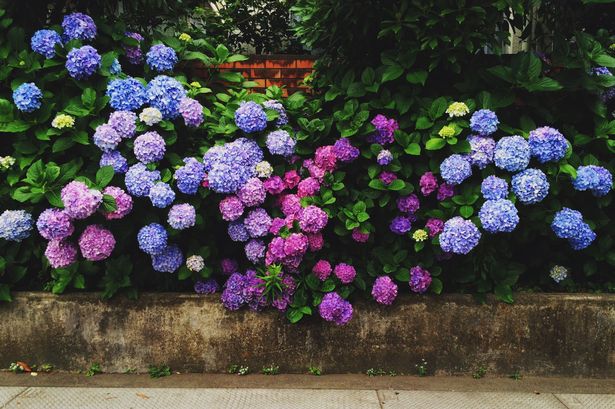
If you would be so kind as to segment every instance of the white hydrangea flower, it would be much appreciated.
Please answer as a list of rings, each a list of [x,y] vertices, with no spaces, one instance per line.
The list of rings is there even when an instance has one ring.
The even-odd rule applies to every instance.
[[[157,108],[150,107],[143,109],[138,118],[147,125],[152,126],[158,123],[162,120],[162,114]]]

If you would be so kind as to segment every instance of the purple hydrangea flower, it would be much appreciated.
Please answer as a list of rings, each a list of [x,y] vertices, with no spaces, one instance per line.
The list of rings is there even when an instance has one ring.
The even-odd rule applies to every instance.
[[[444,221],[440,219],[436,218],[432,218],[428,219],[425,226],[428,231],[430,237],[432,238],[438,235],[443,231],[444,225]]]
[[[144,197],[148,195],[149,191],[156,181],[160,180],[160,172],[157,170],[151,171],[142,163],[137,163],[137,164],[130,166],[125,176],[125,184],[128,191],[131,195],[138,197]]]
[[[226,197],[220,201],[219,205],[219,209],[222,216],[223,220],[230,221],[236,220],[243,215],[244,207],[240,199],[236,195],[232,195]]]
[[[282,126],[288,124],[288,117],[286,112],[282,104],[275,100],[269,100],[262,103],[264,108],[273,110],[278,113],[278,117],[276,121],[276,126]]]
[[[251,239],[245,246],[244,248],[247,259],[254,264],[260,263],[264,259],[265,255],[266,247],[263,241],[255,239]]]
[[[297,197],[303,197],[312,196],[316,194],[320,189],[320,182],[315,178],[311,177],[307,177],[298,184],[297,189]]]
[[[263,183],[260,179],[256,178],[249,178],[246,182],[238,191],[237,196],[246,207],[252,207],[260,205],[265,201],[266,195],[266,191],[264,187]]]
[[[19,242],[29,237],[33,228],[33,220],[32,215],[24,210],[5,210],[0,216],[0,238],[10,241]]]
[[[319,260],[314,266],[312,269],[312,273],[321,281],[325,281],[330,275],[332,272],[332,267],[328,260]]]
[[[371,142],[376,143],[382,145],[390,144],[394,142],[394,134],[395,130],[399,129],[399,125],[395,119],[387,119],[384,115],[378,114],[372,119],[371,123],[376,129],[376,133],[369,138]]]
[[[229,277],[224,286],[224,289],[222,293],[221,298],[224,307],[232,311],[238,310],[245,303],[244,290],[246,286],[245,283],[244,276],[237,272],[235,272]]]
[[[172,204],[175,199],[175,193],[172,189],[167,183],[161,182],[157,182],[149,189],[148,196],[151,201],[153,206],[159,208],[165,208]]]
[[[185,97],[181,99],[178,109],[184,120],[186,126],[193,127],[197,127],[201,125],[204,120],[203,113],[203,107],[197,100],[190,98]]]
[[[136,114],[130,111],[114,111],[109,117],[108,123],[118,134],[121,138],[126,139],[132,138],[135,134],[136,130],[136,124],[137,118]]]
[[[142,83],[136,79],[131,77],[124,79],[115,79],[109,82],[107,86],[106,94],[110,99],[109,104],[113,109],[121,111],[133,111],[139,109],[147,101],[146,90]]]
[[[173,49],[162,44],[157,44],[152,46],[146,55],[146,60],[147,64],[152,70],[160,72],[169,71],[173,70],[174,66],[178,61],[178,57]]]
[[[267,117],[265,112],[260,105],[252,101],[243,101],[235,112],[234,116],[237,127],[246,133],[250,133],[262,131],[267,128]]]
[[[431,275],[427,270],[422,268],[419,266],[415,266],[410,269],[410,279],[409,283],[411,291],[418,293],[425,293],[430,285],[432,281]]]
[[[77,249],[75,245],[64,240],[51,240],[47,245],[45,252],[45,256],[52,268],[64,268],[74,263],[77,259]]]
[[[383,182],[383,184],[388,186],[389,185],[394,181],[397,179],[397,175],[395,173],[386,171],[382,171],[379,175],[379,179]]]
[[[163,75],[159,75],[150,81],[146,88],[146,96],[147,100],[151,106],[158,109],[162,114],[164,119],[174,119],[180,114],[179,109],[179,105],[182,99],[186,96],[186,92],[181,83],[173,78]]]
[[[67,238],[75,231],[70,216],[60,209],[50,208],[42,212],[37,219],[36,225],[39,232],[42,237],[48,240],[61,240]]]
[[[101,192],[105,195],[109,195],[113,197],[116,203],[117,208],[113,211],[109,212],[103,211],[103,216],[108,220],[121,219],[130,213],[132,209],[133,203],[132,197],[126,193],[123,189],[115,186],[108,186]]]
[[[544,163],[552,161],[558,161],[564,158],[568,147],[568,143],[564,136],[557,130],[553,128],[544,126],[531,131],[529,135],[529,143],[531,156],[536,158],[540,163]]]
[[[345,163],[352,162],[358,157],[360,152],[358,148],[354,147],[347,138],[341,138],[336,141],[334,145],[333,150],[338,160]]]
[[[420,202],[418,198],[415,194],[409,194],[411,195],[401,197],[397,199],[397,207],[400,212],[407,213],[415,213],[420,207]]]
[[[470,120],[470,127],[472,130],[480,135],[489,135],[495,132],[499,123],[497,116],[493,111],[486,109],[482,109],[475,112],[472,116]]]
[[[41,90],[33,83],[23,83],[13,91],[12,97],[15,104],[18,109],[22,112],[32,112],[40,108],[42,104],[42,99],[43,95]]]
[[[107,124],[102,124],[97,127],[94,134],[92,138],[95,145],[99,148],[104,152],[109,152],[115,150],[121,141],[121,137],[115,130],[113,127]]]
[[[549,189],[549,183],[545,174],[540,170],[531,168],[514,175],[511,182],[512,190],[522,204],[532,204],[540,202],[548,195]]]
[[[130,64],[137,65],[141,64],[143,57],[143,53],[139,45],[135,46],[124,46],[125,55],[128,60]],[[144,40],[144,38],[141,34],[134,32],[126,32],[125,35],[130,38],[132,38],[140,42]]]
[[[33,51],[43,56],[47,59],[52,59],[55,55],[55,47],[57,44],[62,45],[62,41],[59,34],[53,30],[43,29],[35,32],[31,39],[31,47]]]
[[[223,273],[227,275],[234,273],[239,271],[239,266],[236,260],[230,259],[222,259],[220,265],[221,268]]]
[[[442,183],[439,187],[437,193],[437,200],[442,201],[452,197],[455,195],[455,186],[451,184],[446,183]]]
[[[112,233],[108,230],[99,225],[88,225],[81,235],[78,242],[81,253],[86,260],[93,261],[99,261],[107,259],[111,255],[116,243],[115,239]]]
[[[477,227],[470,221],[457,216],[452,218],[445,222],[443,230],[439,237],[440,245],[443,251],[458,254],[468,254],[478,243],[481,237],[481,234]]]
[[[91,17],[85,14],[78,12],[65,15],[62,24],[63,32],[62,37],[65,42],[76,39],[85,40],[92,40],[96,37],[97,31],[96,25]]]
[[[488,165],[493,162],[494,155],[496,144],[495,140],[493,138],[474,135],[468,136],[468,142],[470,143],[471,151],[468,157],[471,164],[478,167],[480,169],[484,169]]]
[[[336,293],[334,292],[330,292],[325,294],[319,306],[319,314],[325,321],[333,322],[337,325],[344,325],[348,323],[352,317],[353,309],[351,304]]]
[[[184,262],[183,254],[177,245],[172,245],[167,247],[159,253],[152,255],[152,266],[155,271],[159,272],[172,273],[181,267]]]
[[[386,276],[381,276],[376,278],[372,288],[371,294],[375,301],[380,304],[387,305],[391,305],[394,301],[397,296],[398,290],[398,286],[390,277]]]
[[[438,182],[436,176],[431,172],[425,172],[421,177],[419,182],[421,190],[421,192],[424,196],[428,196],[432,193],[438,189]]]
[[[134,142],[134,153],[136,158],[142,163],[146,164],[162,160],[166,151],[166,144],[164,139],[156,131],[149,131],[137,137]]]
[[[440,166],[440,172],[443,179],[448,183],[454,185],[460,184],[472,175],[472,171],[470,163],[464,156],[457,154],[453,154],[445,159]]]
[[[72,181],[61,190],[61,199],[64,205],[64,212],[73,219],[84,219],[94,214],[102,202],[103,196],[100,191],[88,188],[83,182],[76,181]]]
[[[184,165],[175,170],[174,177],[178,190],[184,194],[193,195],[197,193],[199,187],[205,176],[205,172],[204,165],[194,158],[183,158]]]
[[[506,170],[510,172],[515,172],[523,170],[528,166],[530,159],[530,145],[523,137],[516,135],[502,138],[497,142],[494,157],[495,164],[498,168]]]
[[[215,279],[209,279],[204,281],[198,280],[194,285],[194,291],[198,294],[213,294],[219,291],[219,286]]]
[[[177,230],[183,230],[194,226],[196,222],[196,211],[194,207],[189,204],[184,203],[172,206],[169,212],[167,221],[171,227]]]
[[[343,284],[348,284],[354,281],[356,276],[356,272],[355,268],[351,265],[344,263],[340,263],[335,266],[333,273]]]
[[[92,75],[100,68],[102,60],[96,49],[88,45],[78,48],[74,48],[68,52],[65,65],[71,77],[80,80],[88,78]]]
[[[256,176],[255,165],[263,160],[263,153],[259,146],[253,140],[249,140],[245,138],[241,138],[229,143],[211,148],[204,154],[203,163],[208,174],[209,188],[214,191],[220,193],[235,193],[239,189],[251,178]]]
[[[320,207],[314,205],[310,205],[300,211],[299,216],[299,225],[302,231],[309,233],[316,233],[322,230],[326,225],[328,221],[328,217],[327,213],[323,211]]]
[[[391,222],[389,228],[392,232],[398,235],[403,235],[407,233],[411,230],[412,226],[410,218],[403,216],[396,216]]]
[[[250,211],[246,216],[243,222],[244,226],[250,237],[254,238],[263,237],[267,235],[272,222],[272,220],[265,209],[261,208],[257,208]]]
[[[484,202],[479,212],[479,216],[482,225],[485,230],[490,233],[506,232],[508,233],[513,231],[519,222],[518,212],[514,205],[511,201],[504,199],[499,199],[495,200],[488,200]]]
[[[230,222],[227,230],[228,234],[232,241],[239,242],[244,242],[249,240],[250,236],[245,226],[241,220],[235,220],[237,221]]]
[[[579,166],[577,170],[577,176],[572,182],[575,190],[582,191],[590,190],[594,196],[599,197],[607,195],[613,186],[613,178],[609,170],[603,167],[592,165],[586,166]]]
[[[296,142],[290,135],[287,131],[283,130],[278,130],[272,132],[267,135],[266,144],[269,151],[272,155],[279,155],[287,157],[293,155],[296,143]]]
[[[137,237],[139,248],[146,253],[152,255],[160,253],[167,247],[168,234],[164,227],[157,223],[152,223],[141,228],[138,233]]]
[[[393,161],[393,157],[392,153],[388,150],[387,149],[383,149],[378,153],[377,158],[377,163],[382,166],[384,166],[388,165]]]
[[[504,179],[491,175],[484,179],[481,184],[481,192],[483,196],[486,200],[492,200],[505,199],[508,195],[508,183]]]

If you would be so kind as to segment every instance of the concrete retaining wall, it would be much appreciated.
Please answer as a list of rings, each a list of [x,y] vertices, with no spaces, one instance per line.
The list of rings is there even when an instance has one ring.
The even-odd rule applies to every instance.
[[[383,308],[371,303],[356,303],[354,319],[346,327],[337,327],[314,318],[291,326],[278,313],[226,312],[215,297],[179,294],[144,294],[136,301],[120,298],[102,302],[96,294],[69,294],[58,296],[42,293],[16,293],[13,302],[0,305],[0,366],[6,368],[11,361],[21,360],[31,363],[51,363],[62,370],[79,370],[99,361],[106,372],[123,372],[130,368],[145,370],[149,364],[169,364],[175,371],[224,372],[230,364],[246,364],[256,371],[266,364],[278,364],[282,372],[305,372],[309,365],[319,366],[327,373],[365,372],[370,367],[415,374],[415,364],[426,358],[430,371],[440,374],[467,374],[484,364],[489,373],[507,375],[517,370],[526,375],[556,375],[606,377],[615,376],[615,295],[518,294],[514,306],[490,300],[484,305],[478,305],[468,295],[416,296],[400,297],[392,308]]]

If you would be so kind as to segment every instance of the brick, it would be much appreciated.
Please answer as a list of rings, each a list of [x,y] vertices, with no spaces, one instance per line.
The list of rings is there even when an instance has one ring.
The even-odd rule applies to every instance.
[[[293,78],[302,79],[309,75],[309,74],[313,72],[311,69],[283,69],[282,72],[282,78]]]
[[[314,59],[297,59],[296,62],[296,67],[299,68],[308,69],[312,69],[315,61]]]
[[[268,68],[295,68],[296,64],[294,59],[268,59],[266,60],[265,61],[265,67]]]
[[[223,69],[234,68],[234,64],[236,63],[224,63],[219,65],[218,68]]]
[[[248,59],[250,60],[236,62],[235,65],[236,68],[265,68],[265,61],[263,60],[256,60],[252,58]]]
[[[256,77],[267,78],[281,78],[281,70],[279,69],[267,68],[258,69],[260,68],[253,68],[252,71],[252,76]]]
[[[252,81],[257,83],[259,87],[266,87],[268,86],[266,82],[268,80],[261,78],[256,79],[254,78],[249,78],[248,80]]]

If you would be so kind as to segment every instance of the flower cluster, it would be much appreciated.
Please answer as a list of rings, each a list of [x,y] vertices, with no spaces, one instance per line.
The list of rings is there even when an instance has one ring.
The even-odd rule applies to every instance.
[[[319,306],[319,314],[324,320],[335,323],[337,325],[344,325],[349,322],[352,317],[353,311],[352,305],[338,294],[334,292],[330,292],[325,294]]]
[[[11,241],[19,242],[29,237],[33,228],[33,220],[32,215],[23,210],[5,210],[0,216],[0,238]]]
[[[504,232],[508,233],[513,231],[516,227],[519,221],[518,211],[517,210],[512,202],[506,199],[497,199],[495,200],[488,200],[484,202],[479,212],[479,218],[483,227],[487,232],[492,233]]]
[[[66,42],[76,39],[83,40],[92,40],[96,37],[97,31],[96,25],[91,17],[83,13],[75,12],[64,17],[62,24],[63,33],[61,38]]]
[[[182,100],[186,96],[186,92],[180,82],[173,78],[163,75],[159,75],[151,80],[146,87],[146,100],[150,106],[156,108],[161,112],[164,119],[173,119],[180,115],[179,106]]]
[[[579,211],[564,207],[564,208],[556,213],[551,225],[553,231],[557,237],[567,239],[571,247],[575,250],[580,250],[586,248],[593,242],[596,237],[596,235],[591,229],[589,225],[583,221],[583,216]]]
[[[527,167],[530,161],[530,145],[523,137],[516,135],[502,138],[497,142],[494,154],[494,163],[499,168],[511,172],[521,171]]]
[[[529,144],[531,156],[537,159],[540,163],[555,162],[564,158],[568,147],[568,143],[564,136],[557,130],[553,128],[544,126],[531,131],[529,135]]]
[[[248,101],[246,102],[242,102],[239,108],[235,112],[235,122],[238,128],[247,133],[259,132],[264,130],[267,126],[267,116],[262,106],[252,101]]]
[[[42,99],[43,95],[41,90],[33,83],[23,83],[13,91],[13,100],[16,106],[20,111],[29,113],[34,111],[40,108],[42,103]]]
[[[480,135],[489,135],[495,132],[499,124],[499,121],[496,114],[492,111],[487,109],[482,109],[475,112],[472,116],[470,120],[470,127],[472,130]]]
[[[582,191],[590,190],[595,197],[602,197],[609,193],[613,186],[613,178],[611,173],[606,168],[594,165],[589,165],[587,166],[581,166],[577,169],[577,173],[576,177],[573,181],[573,186],[575,190]]]
[[[472,175],[471,163],[464,156],[457,154],[453,154],[443,161],[440,166],[440,172],[443,179],[448,183],[452,185],[457,185],[461,183]]]
[[[204,169],[208,174],[208,180],[210,189],[219,193],[235,193],[251,178],[256,176],[255,165],[263,160],[263,153],[261,149],[254,141],[245,138],[241,138],[232,142],[210,148],[205,154],[203,158]]]
[[[56,45],[62,45],[62,41],[60,35],[56,31],[47,29],[43,29],[35,32],[31,39],[31,47],[33,51],[44,56],[45,58],[50,59],[55,56],[55,49]]]
[[[470,220],[466,220],[460,217],[453,217],[445,222],[442,232],[439,237],[440,245],[443,251],[458,254],[468,254],[478,243],[481,237],[481,234],[479,230]]]
[[[399,127],[398,123],[394,118],[388,119],[383,114],[378,114],[372,119],[371,124],[376,128],[376,132],[370,137],[370,141],[381,145],[385,145],[390,144],[394,142],[394,133]]]
[[[78,80],[86,79],[95,73],[100,68],[102,60],[96,49],[91,46],[87,45],[79,48],[75,48],[68,52],[65,66],[70,76]]]
[[[148,66],[153,70],[158,71],[156,72],[172,71],[175,65],[178,61],[178,57],[173,49],[162,44],[156,44],[151,47],[146,56],[146,61]]]
[[[514,175],[511,182],[513,192],[522,203],[527,204],[534,204],[540,202],[548,195],[549,189],[549,183],[545,174],[541,170],[531,168]]]

